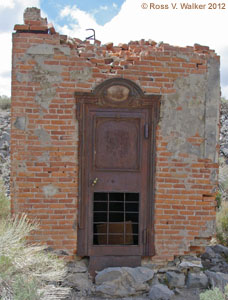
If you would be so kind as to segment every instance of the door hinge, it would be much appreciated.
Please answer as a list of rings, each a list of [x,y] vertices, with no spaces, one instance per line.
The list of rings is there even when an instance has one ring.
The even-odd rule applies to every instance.
[[[148,123],[145,123],[144,128],[144,136],[147,140],[149,137],[149,127]]]

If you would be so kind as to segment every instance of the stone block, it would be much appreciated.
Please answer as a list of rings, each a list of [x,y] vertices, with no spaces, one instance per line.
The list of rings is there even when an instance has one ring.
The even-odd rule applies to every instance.
[[[187,278],[186,284],[188,288],[207,288],[208,286],[208,279],[206,275],[202,272],[197,273],[189,272]]]
[[[174,292],[171,290],[165,285],[161,284],[158,284],[151,287],[149,294],[149,299],[154,300],[172,300],[170,299],[174,296]]]
[[[166,273],[166,278],[168,282],[168,286],[171,288],[177,287],[178,288],[184,287],[185,283],[185,275],[183,273],[179,273],[170,271]]]

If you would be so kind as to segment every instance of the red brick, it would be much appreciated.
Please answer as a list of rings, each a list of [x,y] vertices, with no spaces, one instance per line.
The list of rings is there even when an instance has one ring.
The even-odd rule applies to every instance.
[[[47,31],[48,27],[47,29],[47,26],[37,25],[30,25],[30,30],[33,31]]]
[[[28,31],[29,29],[29,25],[18,25],[18,24],[14,26],[14,30],[19,31]]]

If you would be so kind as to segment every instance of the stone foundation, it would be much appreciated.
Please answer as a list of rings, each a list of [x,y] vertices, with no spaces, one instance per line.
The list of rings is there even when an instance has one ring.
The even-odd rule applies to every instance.
[[[84,259],[68,263],[68,274],[61,286],[72,288],[72,299],[111,299],[109,298],[130,300],[131,299],[173,300],[199,300],[199,294],[207,289],[217,287],[223,290],[228,281],[228,265],[227,261],[228,253],[228,248],[220,245],[208,246],[201,257],[191,256],[187,256],[177,257],[174,261],[164,265],[154,264],[144,264],[143,266],[135,268],[120,267],[116,268],[107,268],[97,274],[94,280],[89,276],[87,267],[88,265],[88,260]]]

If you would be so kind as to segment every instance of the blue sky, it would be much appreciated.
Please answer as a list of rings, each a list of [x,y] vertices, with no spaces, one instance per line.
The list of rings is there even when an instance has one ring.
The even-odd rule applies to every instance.
[[[46,12],[49,17],[57,23],[63,26],[66,20],[59,17],[59,12],[64,9],[64,7],[68,6],[72,6],[76,5],[80,10],[85,11],[94,16],[94,17],[99,25],[103,25],[112,19],[116,15],[119,13],[122,4],[123,4],[124,0],[112,0],[114,1],[106,0],[100,0],[96,1],[86,0],[76,0],[78,1],[66,0],[62,1],[50,0],[49,1],[41,0],[40,5],[41,9]]]
[[[168,6],[168,9],[149,9],[150,4],[149,0],[57,0],[0,0],[0,38],[1,42],[0,71],[0,95],[6,94],[10,97],[11,69],[11,37],[14,25],[23,23],[23,12],[25,8],[34,6],[40,8],[42,16],[48,18],[48,21],[53,23],[55,28],[59,33],[64,34],[84,40],[89,34],[85,29],[93,27],[96,31],[96,38],[103,43],[110,42],[117,44],[121,42],[127,43],[131,40],[150,39],[154,40],[158,42],[162,41],[173,45],[182,46],[191,46],[195,43],[208,46],[221,56],[221,81],[222,95],[228,97],[228,40],[224,32],[228,26],[228,5],[227,1],[221,0],[196,0],[195,3],[205,4],[205,9],[191,10],[186,10],[180,9],[180,3],[183,2],[191,4],[193,0],[158,0],[151,2],[157,5],[163,4]],[[216,9],[208,9],[210,1],[216,4]],[[172,9],[171,3],[177,3],[178,9]],[[224,9],[219,8],[219,3],[224,3],[225,7]],[[142,3],[148,5],[148,9],[142,9]]]

